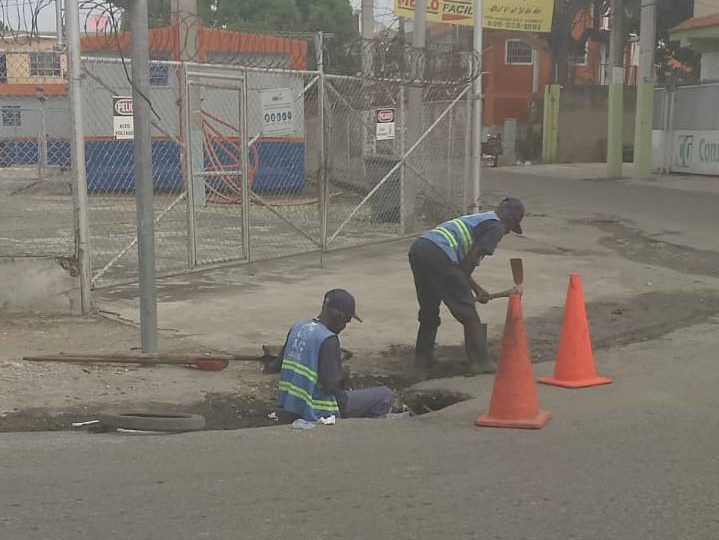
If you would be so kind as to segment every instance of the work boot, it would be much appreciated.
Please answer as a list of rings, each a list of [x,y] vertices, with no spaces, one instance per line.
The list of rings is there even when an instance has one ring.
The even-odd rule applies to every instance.
[[[467,358],[466,376],[470,377],[483,374],[496,373],[497,367],[496,363],[490,361],[488,353],[487,338],[487,325],[483,323],[474,324],[470,324],[465,325],[465,342]]]
[[[435,343],[438,327],[433,327],[420,323],[420,325],[417,336],[415,351],[415,366],[421,368],[430,368],[438,364],[434,354]]]

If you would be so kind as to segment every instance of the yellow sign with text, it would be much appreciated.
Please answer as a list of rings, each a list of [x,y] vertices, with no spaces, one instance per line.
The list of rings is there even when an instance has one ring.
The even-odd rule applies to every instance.
[[[551,33],[554,4],[554,0],[483,0],[483,28],[542,33]],[[427,10],[426,18],[427,22],[473,26],[473,0],[426,0]],[[397,16],[414,19],[415,0],[394,0],[394,12]]]

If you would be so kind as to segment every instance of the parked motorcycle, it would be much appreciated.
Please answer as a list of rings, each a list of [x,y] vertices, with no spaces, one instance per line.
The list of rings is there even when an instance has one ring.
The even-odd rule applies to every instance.
[[[489,134],[487,137],[487,141],[482,143],[482,155],[484,160],[493,167],[497,167],[499,162],[499,158],[503,153],[503,145],[502,136],[499,132],[497,135]]]

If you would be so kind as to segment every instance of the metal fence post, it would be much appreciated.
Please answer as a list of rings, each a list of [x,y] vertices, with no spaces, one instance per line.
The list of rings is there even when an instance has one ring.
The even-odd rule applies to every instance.
[[[482,118],[483,96],[482,77],[483,67],[483,30],[482,26],[483,20],[483,0],[473,0],[473,45],[474,53],[478,59],[480,66],[479,72],[473,82],[473,113],[472,124],[473,128],[472,135],[473,145],[472,152],[473,156],[471,200],[471,211],[475,212],[479,211],[479,201],[481,194],[482,134]]]
[[[78,0],[66,0],[66,22],[69,59],[69,91],[71,112],[73,121],[72,153],[74,177],[73,188],[74,225],[75,229],[75,255],[79,269],[80,282],[81,309],[83,314],[88,314],[92,308],[91,283],[91,254],[85,158],[80,56],[80,18]]]
[[[447,194],[449,200],[455,201],[454,195],[455,193],[453,165],[454,141],[453,133],[454,125],[454,106],[450,111],[448,119],[447,155],[447,166],[448,174],[447,174],[449,181],[447,185]]]
[[[466,104],[465,135],[464,162],[464,174],[463,207],[463,212],[469,212],[471,208],[471,192],[470,188],[471,176],[472,154],[472,105],[473,97],[471,92],[467,92]]]
[[[37,91],[38,93],[40,122],[37,146],[38,152],[38,171],[39,179],[43,180],[47,172],[48,162],[48,152],[47,139],[48,135],[47,128],[47,100],[40,86]]]
[[[134,172],[137,212],[139,283],[141,335],[141,343],[143,352],[149,353],[157,351],[157,310],[155,280],[154,204],[154,188],[152,172],[152,142],[150,117],[152,113],[149,101],[150,88],[149,79],[148,12],[147,0],[133,0],[130,11],[130,23],[132,38],[132,71],[134,130]]]
[[[241,156],[242,177],[241,194],[243,232],[243,242],[247,263],[252,261],[251,239],[250,198],[249,164],[250,148],[248,112],[248,89],[247,70],[242,73],[240,112],[241,116],[240,123],[240,134],[242,151]]]
[[[324,118],[325,96],[325,86],[326,82],[324,74],[323,37],[322,32],[317,32],[314,36],[314,44],[317,66],[319,72],[318,101],[319,145],[319,159],[320,167],[318,176],[319,188],[320,222],[320,236],[321,252],[327,251],[328,230],[329,198],[328,182],[325,145],[325,125]]]
[[[406,137],[406,125],[405,118],[406,114],[405,103],[405,87],[401,84],[399,99],[399,118],[400,122],[399,137],[399,151],[401,163],[399,171],[400,175],[400,221],[401,229],[403,233],[407,230],[408,225],[407,221],[406,194],[406,176],[405,159]]]
[[[672,84],[667,88],[667,105],[668,107],[666,129],[667,137],[665,140],[665,170],[668,175],[672,172],[672,166],[675,153],[674,121],[678,88],[676,85]]]
[[[187,74],[187,63],[183,63],[180,68],[180,104],[182,132],[183,156],[183,168],[186,199],[187,241],[187,252],[188,258],[187,263],[189,268],[194,268],[197,263],[196,229],[194,176],[192,146],[192,124],[191,95],[192,90],[190,81]]]

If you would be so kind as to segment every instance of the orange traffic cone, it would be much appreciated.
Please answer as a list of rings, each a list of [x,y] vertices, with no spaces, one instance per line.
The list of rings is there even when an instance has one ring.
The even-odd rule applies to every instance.
[[[579,388],[610,384],[613,379],[597,376],[591,344],[589,329],[579,274],[573,273],[570,278],[560,335],[558,350],[553,377],[540,378],[540,383],[569,388]]]
[[[489,411],[476,419],[476,426],[534,429],[542,428],[550,418],[550,412],[539,410],[535,382],[533,377],[529,352],[523,320],[520,295],[510,297],[501,350]]]

